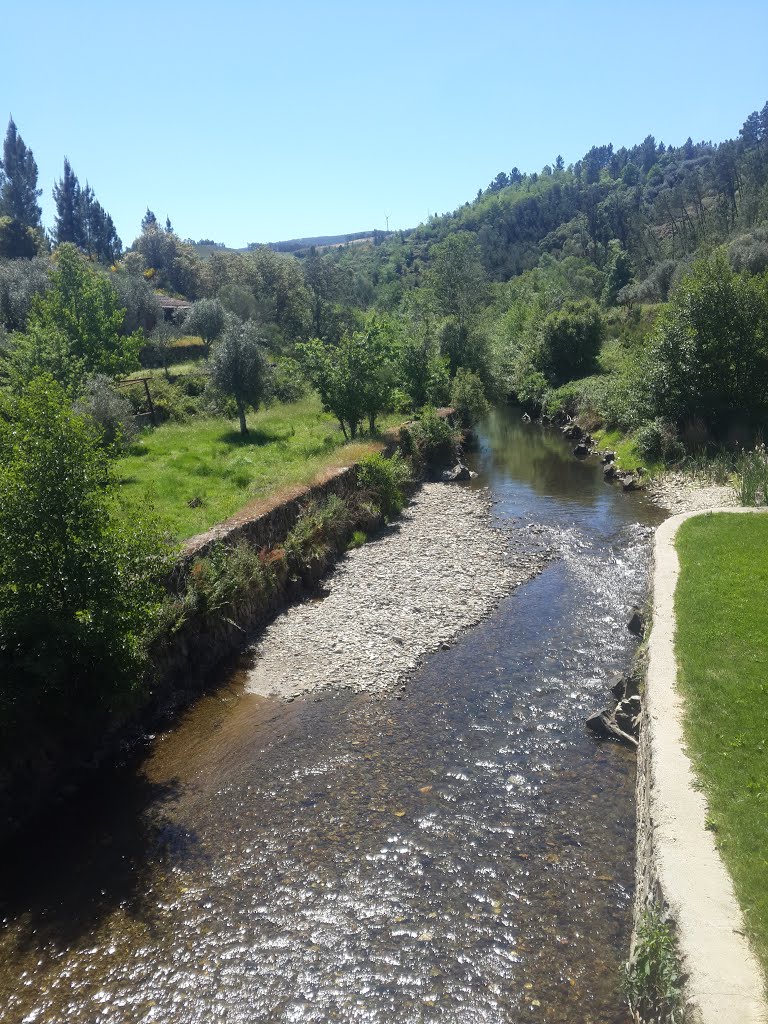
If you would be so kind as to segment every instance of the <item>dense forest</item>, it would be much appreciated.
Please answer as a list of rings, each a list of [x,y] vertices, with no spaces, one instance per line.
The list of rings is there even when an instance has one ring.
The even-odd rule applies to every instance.
[[[39,714],[38,695],[45,692],[51,719],[66,719],[77,691],[92,720],[109,719],[134,691],[162,600],[162,584],[173,552],[158,514],[120,516],[117,460],[141,430],[162,429],[162,421],[229,416],[247,436],[249,411],[267,402],[290,402],[315,391],[345,437],[375,432],[381,415],[413,413],[451,403],[465,420],[480,414],[488,401],[516,400],[533,415],[580,418],[587,428],[619,431],[632,457],[649,465],[680,464],[697,452],[751,445],[761,436],[768,407],[768,103],[747,117],[734,140],[666,145],[649,136],[633,147],[594,146],[572,166],[559,157],[538,172],[501,171],[470,201],[407,232],[375,232],[229,250],[207,238],[195,244],[147,209],[127,250],[88,181],[83,186],[66,158],[54,190],[55,223],[44,230],[34,154],[10,120],[0,162],[0,679],[0,735],[9,736],[18,722]]]

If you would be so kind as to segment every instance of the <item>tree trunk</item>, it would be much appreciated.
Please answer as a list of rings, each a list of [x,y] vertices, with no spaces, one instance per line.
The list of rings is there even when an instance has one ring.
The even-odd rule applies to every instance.
[[[242,403],[238,401],[237,403],[237,407],[239,419],[241,436],[247,436],[248,432],[244,407]]]

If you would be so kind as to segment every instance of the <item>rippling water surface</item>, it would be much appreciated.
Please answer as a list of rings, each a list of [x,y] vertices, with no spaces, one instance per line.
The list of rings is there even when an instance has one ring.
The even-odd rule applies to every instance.
[[[626,495],[604,484],[598,465],[574,461],[558,433],[522,424],[515,412],[499,411],[488,418],[475,459],[479,484],[491,487],[500,526],[521,529],[552,544],[558,556],[542,575],[507,598],[492,617],[425,663],[400,699],[327,694],[286,705],[242,693],[241,669],[195,706],[173,732],[158,738],[140,772],[110,783],[107,795],[79,805],[2,870],[4,932],[0,936],[0,1020],[78,1024],[250,1022],[439,1022],[467,1024],[538,1021],[611,1024],[627,1021],[618,990],[619,969],[628,945],[634,833],[634,756],[621,747],[597,744],[583,729],[585,715],[604,704],[609,673],[627,666],[633,645],[625,626],[629,607],[645,594],[650,528],[660,516],[642,495]]]

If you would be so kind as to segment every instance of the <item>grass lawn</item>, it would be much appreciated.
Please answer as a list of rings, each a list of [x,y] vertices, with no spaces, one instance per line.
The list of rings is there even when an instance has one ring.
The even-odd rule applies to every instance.
[[[184,424],[167,424],[145,433],[116,466],[127,516],[133,507],[144,507],[150,502],[178,539],[186,539],[231,516],[250,501],[266,498],[292,485],[310,483],[324,469],[349,464],[367,452],[381,448],[381,442],[364,436],[359,443],[346,445],[337,421],[323,411],[316,396],[290,405],[278,405],[248,415],[249,436],[241,438],[236,423],[220,419],[196,419]],[[402,415],[382,419],[381,428],[401,422]],[[193,508],[189,504],[197,499],[202,503]]]
[[[676,644],[681,687],[686,703],[685,727],[690,753],[708,799],[710,821],[724,859],[731,872],[755,950],[768,974],[768,515],[717,515],[700,516],[682,524],[676,539],[682,568],[675,599],[677,620]]]

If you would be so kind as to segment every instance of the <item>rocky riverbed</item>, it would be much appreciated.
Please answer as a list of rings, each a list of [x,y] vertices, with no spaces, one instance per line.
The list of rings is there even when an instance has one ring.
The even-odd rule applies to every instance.
[[[379,693],[402,687],[422,656],[451,643],[462,630],[483,619],[511,589],[538,574],[551,557],[545,532],[503,529],[492,524],[492,503],[488,492],[455,484],[429,483],[421,488],[398,520],[369,542],[345,556],[325,584],[322,596],[288,609],[269,626],[253,648],[254,662],[246,680],[249,692],[291,699],[307,691],[327,686]]]

